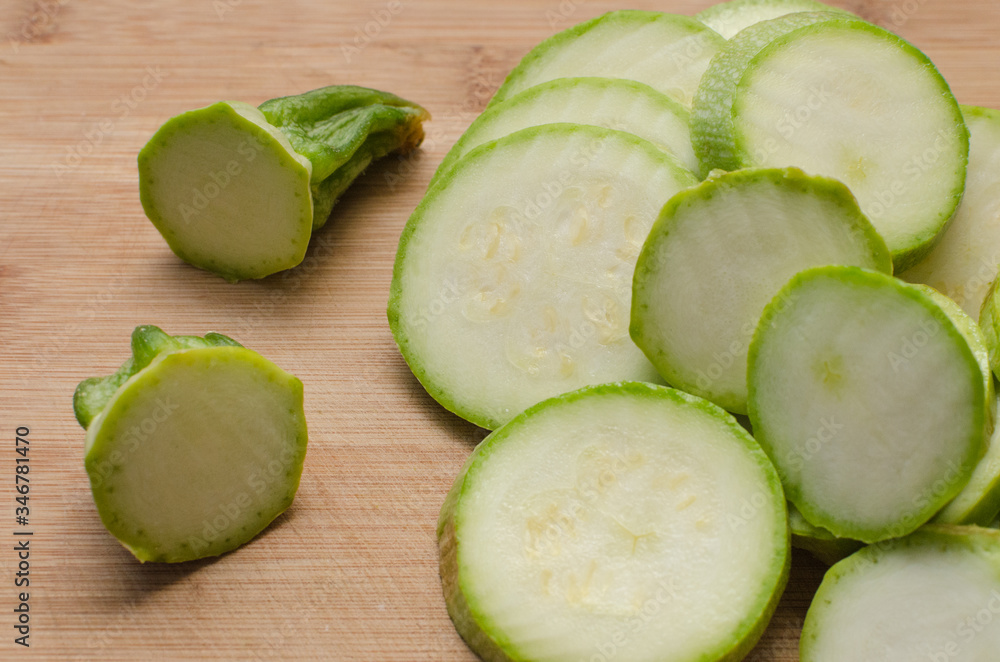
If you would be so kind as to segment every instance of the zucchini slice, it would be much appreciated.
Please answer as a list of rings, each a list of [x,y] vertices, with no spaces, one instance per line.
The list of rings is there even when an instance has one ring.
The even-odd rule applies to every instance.
[[[789,525],[791,533],[791,546],[809,552],[820,561],[828,565],[832,565],[852,554],[863,547],[864,543],[854,540],[838,538],[825,529],[810,524],[792,503],[788,503],[788,510]]]
[[[1000,261],[1000,111],[986,108],[963,106],[962,110],[970,135],[970,151],[965,192],[955,217],[930,253],[916,265],[900,275],[902,279],[912,282],[928,284],[957,302],[969,315],[978,320],[980,311],[991,283],[996,278]]]
[[[766,627],[786,582],[790,555],[786,511],[777,473],[751,436],[721,409],[695,396],[651,384],[621,383],[584,388],[537,404],[493,433],[478,445],[444,502],[438,528],[442,580],[449,613],[463,639],[486,661],[573,662],[596,659],[686,662],[743,659]]]
[[[711,6],[693,16],[729,40],[744,29],[761,22],[781,17],[791,13],[825,11],[849,13],[844,10],[826,5],[816,0],[729,0]]]
[[[698,186],[678,193],[666,204],[645,243],[637,263],[633,286],[631,336],[667,382],[674,386],[706,398],[735,413],[747,413],[746,359],[750,341],[765,307],[792,276],[806,268],[834,264],[861,266],[891,273],[891,258],[885,245],[844,185],[832,179],[808,176],[798,169],[746,169],[713,177]]]
[[[830,530],[835,536],[871,543],[911,533],[963,490],[984,450],[986,411],[982,369],[964,337],[941,307],[922,290],[884,274],[852,267],[831,266],[811,269],[795,276],[767,307],[752,342],[748,360],[749,412],[756,438],[776,464],[789,498],[811,524]]]
[[[592,76],[622,78],[643,82],[689,107],[699,82],[712,57],[726,43],[722,37],[699,21],[691,17],[652,11],[620,10],[610,12],[572,27],[545,40],[525,56],[494,95],[491,105],[507,99],[535,85],[558,78]]]
[[[899,273],[920,260],[930,249],[956,210],[964,191],[968,151],[968,133],[959,107],[945,80],[926,56],[901,38],[858,18],[839,13],[794,13],[752,26],[735,37],[712,63],[701,82],[692,111],[692,141],[704,171],[755,166],[796,166],[812,174],[830,176],[848,185],[892,252],[895,269]]]
[[[414,212],[402,234],[396,260],[388,310],[390,326],[404,358],[429,393],[448,409],[483,427],[494,429],[534,403],[583,386],[619,380],[659,381],[655,370],[628,336],[632,279],[636,258],[661,206],[676,192],[697,182],[676,158],[632,134],[592,126],[551,124],[525,129],[473,149],[437,181]]]
[[[522,129],[543,124],[566,122],[599,126],[628,132],[643,138],[676,155],[687,169],[694,170],[699,166],[691,145],[688,110],[678,102],[642,83],[625,79],[588,77],[584,78],[563,78],[536,85],[502,102],[493,105],[474,121],[445,157],[434,176],[435,180],[474,147]]]
[[[801,662],[877,661],[882,662],[983,662],[996,659],[1000,644],[1000,630],[996,621],[1000,616],[1000,532],[977,527],[928,526],[905,538],[867,547],[829,569],[806,615],[800,645]]]

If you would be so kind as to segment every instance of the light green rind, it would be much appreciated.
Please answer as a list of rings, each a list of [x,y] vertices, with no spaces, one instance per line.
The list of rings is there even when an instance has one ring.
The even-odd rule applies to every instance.
[[[979,461],[969,481],[962,491],[934,517],[932,521],[947,524],[969,524],[983,526],[989,526],[1000,513],[1000,426],[995,426],[990,436],[985,454]],[[990,392],[994,394],[995,390],[990,373],[991,387]],[[996,396],[994,396],[994,409],[996,406]]]
[[[691,147],[688,110],[678,102],[642,83],[625,79],[592,77],[588,78],[562,78],[539,84],[491,106],[473,122],[444,158],[431,181],[431,185],[459,159],[475,147],[528,127],[551,123],[573,123],[600,126],[632,133],[677,156],[688,169],[694,171],[699,166]]]
[[[730,0],[710,6],[694,16],[727,39],[731,39],[739,32],[755,24],[793,13],[825,11],[849,13],[844,10],[824,4],[815,0]]]
[[[624,78],[643,82],[689,106],[699,80],[710,59],[726,40],[699,21],[687,16],[636,10],[620,10],[608,13],[572,27],[545,40],[528,53],[508,76],[491,101],[490,105],[505,100],[530,87],[555,78],[594,76]],[[606,47],[616,49],[612,54]]]
[[[962,105],[962,112],[970,134],[970,149],[967,179],[963,198],[953,220],[929,254],[917,264],[899,276],[904,280],[915,283],[925,283],[942,292],[960,305],[967,314],[977,319],[992,281],[996,278],[1000,256],[1000,110]]]
[[[283,134],[268,123],[260,111],[243,102],[221,102],[184,113],[165,122],[138,154],[140,198],[144,211],[174,253],[184,261],[233,281],[258,278],[298,265],[305,255],[312,229],[313,213],[309,187],[311,168],[309,161],[296,153]]]
[[[985,336],[976,322],[953,300],[932,287],[920,283],[912,285],[924,292],[934,300],[948,316],[965,339],[973,353],[982,371],[986,404],[985,413],[985,432],[987,440],[992,434],[994,429],[997,407],[993,376],[990,365],[988,349]],[[957,524],[983,523],[977,522],[942,520],[946,523]]]
[[[473,202],[463,202],[463,223],[491,221],[489,210],[473,211],[471,205],[487,205],[517,210],[518,216],[504,219],[505,227],[515,234],[511,250],[520,251],[520,234],[532,231],[531,207],[543,194],[548,201],[539,215],[573,197],[559,192],[574,185],[559,180],[579,175],[585,185],[596,177],[602,187],[628,189],[632,203],[645,205],[644,199],[657,194],[655,209],[659,209],[671,193],[696,183],[696,179],[674,156],[631,134],[598,127],[570,124],[551,124],[525,129],[473,149],[437,180],[410,217],[400,237],[387,311],[390,327],[402,355],[427,392],[445,408],[482,427],[493,430],[537,401],[586,385],[620,380],[659,381],[655,371],[627,336],[627,316],[622,323],[622,331],[600,349],[603,366],[592,373],[576,370],[569,380],[557,378],[545,367],[538,376],[517,366],[518,384],[508,385],[493,372],[491,381],[480,379],[488,359],[505,360],[505,348],[466,333],[443,343],[439,336],[425,338],[426,328],[442,319],[463,319],[466,296],[479,296],[464,289],[473,285],[465,275],[450,285],[444,279],[437,287],[437,300],[405,299],[404,280],[425,277],[434,265],[422,267],[415,275],[408,267],[411,254],[418,260],[446,260],[442,245],[414,253],[415,238],[436,228],[436,208],[455,205],[454,196],[469,195]],[[613,255],[620,269],[613,274],[597,273],[577,283],[595,296],[604,296],[603,281],[628,290],[616,307],[628,310],[634,262],[642,243],[638,243],[633,257]],[[526,176],[524,172],[490,173],[488,163],[521,152],[530,153],[522,171],[541,163],[543,168],[531,182],[539,191],[526,191],[504,179]],[[430,343],[449,349],[449,361],[457,343],[478,343],[485,360],[465,363],[460,376],[442,360],[428,361],[426,354]],[[626,165],[643,163],[642,176],[657,180],[656,188],[640,195],[637,182],[623,178],[621,171],[609,174],[600,159],[609,155]],[[566,238],[549,227],[539,229],[531,243],[536,244],[539,237],[551,242],[547,261]],[[598,322],[617,329],[618,319],[590,322],[590,334],[573,353],[591,351],[600,336],[593,327]],[[601,221],[624,226],[623,199],[619,204],[608,207]],[[655,217],[651,206],[649,217],[632,219],[643,224],[643,239]],[[539,280],[520,284],[544,289],[531,290],[534,297],[550,287]],[[540,398],[526,391],[528,387],[538,388],[555,381]],[[559,167],[552,164],[543,153],[561,150]],[[472,393],[468,380],[475,371],[478,393]],[[615,240],[631,241],[628,228]],[[589,270],[597,267],[583,260],[577,266]],[[557,344],[576,342],[570,333]],[[617,355],[613,371],[605,359]],[[440,263],[456,270],[453,259]],[[475,192],[463,190],[474,180]],[[504,310],[519,310],[505,301]],[[495,260],[500,258],[505,246],[499,246]],[[448,385],[462,380],[462,388]],[[505,261],[500,266],[511,269]]]
[[[74,394],[74,410],[77,420],[84,429],[88,428],[95,417],[103,410],[119,388],[131,377],[146,367],[159,355],[166,352],[203,347],[242,346],[234,340],[219,333],[210,333],[203,337],[178,335],[170,336],[154,325],[145,325],[134,328],[131,338],[132,356],[113,374],[106,377],[97,377],[86,379],[79,384]]]
[[[986,528],[929,524],[908,536],[868,546],[833,566],[825,575],[806,616],[800,641],[801,662],[841,662],[846,659],[909,662],[920,659],[983,662],[994,658],[999,638],[992,624],[1000,607],[1000,532]],[[982,592],[982,601],[966,594],[952,600],[952,593],[971,590]],[[908,573],[906,587],[893,582],[898,573]]]
[[[810,269],[795,276],[769,304],[751,343],[748,361],[749,412],[756,438],[778,467],[788,498],[811,524],[825,528],[838,537],[874,543],[913,532],[956,496],[969,480],[984,449],[985,395],[980,366],[964,337],[942,308],[924,291],[885,274],[853,267],[830,266]],[[921,356],[921,348],[944,333],[954,376],[968,374],[969,400],[947,391],[939,397],[953,399],[951,406],[967,408],[968,429],[948,430],[954,439],[937,451],[948,453],[947,466],[942,458],[940,475],[916,495],[890,495],[894,500],[907,499],[907,512],[879,513],[883,525],[867,524],[842,512],[835,503],[813,504],[803,494],[811,488],[800,483],[802,468],[837,437],[821,441],[816,450],[784,447],[789,444],[806,444],[808,440],[782,440],[780,453],[773,437],[785,435],[789,416],[805,415],[818,439],[830,407],[813,401],[792,412],[774,402],[774,395],[766,395],[770,402],[762,407],[763,392],[786,388],[779,380],[813,371],[811,380],[823,379],[827,401],[836,397],[840,407],[861,408],[848,416],[873,422],[870,434],[881,442],[866,450],[882,460],[858,463],[884,468],[889,441],[883,428],[887,410],[894,416],[904,415],[892,401],[896,392],[885,392],[885,403],[874,397],[862,401],[850,388],[871,365],[905,365]],[[832,368],[826,360],[821,366],[790,363],[776,373],[774,352],[781,350],[789,360],[805,360],[790,353],[799,351],[784,342],[774,344],[785,327],[804,333],[793,321],[806,318],[817,323],[823,312],[813,309],[833,295],[829,292],[817,293],[834,285],[854,295],[861,291],[869,302],[880,295],[924,318],[920,326],[914,321],[909,332],[916,337],[891,338],[893,349],[873,363],[866,355],[867,347],[857,347],[856,354]],[[835,476],[827,466],[823,480],[846,489],[846,480],[851,482],[853,495],[879,494],[886,484],[862,484],[857,474],[840,465]],[[871,315],[885,315],[881,308],[859,309],[841,312],[843,317],[834,321],[852,333],[873,327]],[[915,454],[923,449],[896,445],[896,462],[926,468],[929,458],[917,466]],[[893,388],[893,376],[876,372],[864,379],[883,390]],[[930,409],[917,402],[908,414],[911,424],[929,413]],[[800,334],[799,341],[822,347],[825,339]],[[882,337],[871,337],[872,347],[884,347]],[[933,397],[931,383],[919,397]],[[898,443],[912,443],[912,439],[895,439]],[[835,350],[827,348],[820,355],[829,354]],[[837,424],[835,411],[830,426]]]
[[[181,562],[223,554],[251,540],[292,503],[299,484],[307,443],[302,383],[255,352],[234,345],[200,346],[162,351],[146,366],[125,381],[88,428],[85,463],[97,509],[106,528],[141,562]]]
[[[834,177],[847,184],[892,251],[896,271],[906,270],[929,252],[955,212],[964,190],[969,138],[960,109],[945,80],[923,53],[897,36],[851,15],[833,13],[792,14],[755,25],[734,38],[705,74],[692,111],[692,140],[704,171],[754,166],[797,166],[813,173]],[[921,108],[900,118],[898,108]]]
[[[763,504],[746,505],[752,517],[765,516],[774,518],[774,552],[766,584],[762,586],[755,606],[740,622],[736,633],[722,638],[715,650],[705,652],[696,659],[723,662],[737,662],[749,654],[767,626],[788,580],[791,559],[787,516],[780,480],[772,464],[750,434],[722,409],[705,400],[671,388],[638,382],[621,382],[587,387],[546,400],[529,408],[493,432],[478,445],[455,480],[443,504],[437,527],[442,582],[449,614],[460,635],[482,659],[492,662],[527,662],[532,659],[519,650],[519,645],[498,628],[489,613],[489,605],[477,602],[469,567],[462,559],[463,504],[476,498],[477,473],[504,444],[515,443],[519,434],[530,428],[535,421],[562,409],[569,409],[596,398],[627,398],[656,407],[684,408],[697,412],[708,423],[732,436],[735,446],[752,457],[764,480],[762,487]],[[692,660],[670,658],[676,662],[696,662]]]
[[[820,561],[831,566],[864,547],[864,543],[854,540],[838,538],[825,529],[810,524],[792,503],[788,503],[791,547],[807,551]]]
[[[730,171],[754,165],[737,148],[737,138],[733,107],[740,82],[755,57],[767,46],[779,37],[807,26],[827,21],[836,16],[824,11],[793,14],[756,24],[748,28],[729,41],[712,60],[696,91],[691,110],[691,135],[693,148],[701,164],[700,175],[705,176],[714,169]]]
[[[789,278],[806,268],[838,263],[892,272],[890,253],[846,186],[835,180],[807,175],[797,168],[767,169],[751,168],[711,177],[700,185],[680,192],[668,201],[649,234],[638,260],[633,280],[630,335],[668,384],[708,399],[734,413],[746,414],[746,352],[765,306]]]
[[[1000,380],[1000,289],[999,285],[1000,276],[991,285],[985,297],[979,318],[979,325],[983,335],[989,355],[990,364],[994,374]]]

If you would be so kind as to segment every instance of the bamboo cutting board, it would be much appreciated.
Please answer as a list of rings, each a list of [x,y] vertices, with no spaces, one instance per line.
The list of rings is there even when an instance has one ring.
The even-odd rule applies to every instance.
[[[234,0],[4,0],[0,13],[0,538],[0,594],[0,659],[96,660],[247,659],[394,661],[473,659],[448,620],[440,592],[434,532],[437,513],[450,482],[484,432],[446,412],[425,394],[402,361],[386,325],[385,308],[397,238],[437,164],[521,56],[546,36],[606,11],[629,7],[691,14],[710,4],[704,0],[507,0],[503,2],[416,0],[350,2]],[[221,558],[173,566],[139,564],[101,527],[82,466],[83,432],[72,416],[71,395],[81,378],[111,373],[127,356],[130,330],[147,322],[174,333],[226,332],[303,380],[311,441],[300,491],[293,507],[254,542]],[[171,115],[224,98],[254,102],[336,83],[353,83],[391,91],[422,104],[435,115],[420,153],[372,167],[336,207],[334,219],[314,239],[305,264],[284,276],[233,285],[179,262],[143,215],[137,195],[136,154],[154,130]],[[1000,106],[1000,9],[994,0],[833,0],[838,4],[903,35],[931,55],[963,103]],[[18,426],[30,428],[30,649],[14,645],[17,555],[13,547],[15,436]],[[798,630],[824,568],[797,552],[791,583],[769,631],[750,660],[796,661]]]

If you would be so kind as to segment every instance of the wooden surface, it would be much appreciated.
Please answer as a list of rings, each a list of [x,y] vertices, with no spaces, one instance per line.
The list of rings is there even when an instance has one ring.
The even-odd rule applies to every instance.
[[[701,0],[544,0],[387,2],[222,0],[4,0],[0,13],[0,539],[0,590],[0,659],[473,660],[448,619],[439,590],[434,525],[444,494],[464,460],[485,433],[443,410],[424,393],[399,356],[387,326],[385,308],[397,238],[437,164],[522,54],[554,32],[608,10],[628,7],[692,13],[710,4]],[[140,323],[156,323],[171,333],[226,332],[303,379],[311,444],[300,490],[293,507],[252,544],[221,558],[176,566],[140,565],[101,527],[82,466],[83,432],[72,417],[71,396],[81,378],[111,372],[127,357],[129,332]],[[171,115],[221,99],[260,101],[335,83],[353,83],[389,90],[425,105],[434,115],[423,150],[411,158],[373,166],[335,209],[335,218],[315,237],[305,264],[283,276],[233,285],[179,262],[143,215],[137,196],[136,153],[156,128]],[[994,0],[843,0],[834,2],[898,32],[931,55],[963,103],[1000,106],[1000,8]],[[18,425],[31,428],[30,650],[14,645],[14,523],[14,435]],[[799,627],[823,567],[797,552],[792,580],[775,620],[750,660],[795,660]]]

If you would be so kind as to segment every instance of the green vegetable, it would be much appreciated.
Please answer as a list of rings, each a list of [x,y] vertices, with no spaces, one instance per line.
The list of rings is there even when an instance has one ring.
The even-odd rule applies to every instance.
[[[1000,629],[996,623],[1000,609],[1000,532],[974,527],[931,525],[901,539],[870,546],[833,566],[827,573],[807,612],[800,644],[801,662],[984,662],[996,660],[1000,644]]]
[[[697,181],[674,156],[631,134],[587,125],[548,124],[525,129],[473,149],[436,181],[408,221],[399,242],[388,309],[391,330],[404,358],[428,392],[448,409],[483,427],[494,429],[536,402],[583,386],[621,380],[658,381],[656,371],[627,335],[634,263],[659,209],[673,194]]]
[[[221,102],[174,117],[158,130],[139,154],[140,197],[146,214],[179,258],[233,281],[266,276],[297,265],[303,259],[311,233],[325,223],[336,200],[371,162],[393,152],[405,153],[417,147],[423,138],[422,122],[430,117],[423,108],[389,93],[352,86],[330,86],[295,96],[273,99],[256,108],[241,102]]]
[[[547,39],[528,53],[508,76],[493,98],[490,105],[507,99],[535,85],[559,78],[589,76],[623,78],[644,83],[689,107],[700,78],[713,56],[726,43],[723,38],[699,21],[690,17],[653,11],[620,10],[610,12],[574,26]]]
[[[897,36],[853,16],[841,13],[820,12],[791,14],[747,28],[731,40],[711,64],[700,83],[692,109],[692,141],[705,173],[714,169],[732,170],[747,167],[799,167],[810,173],[834,178],[847,185],[892,252],[895,271],[907,269],[928,253],[959,205],[965,184],[969,139],[960,109],[945,80],[925,55]]]
[[[825,11],[842,12],[847,13],[846,11],[826,5],[816,0],[728,0],[714,5],[696,14],[695,18],[701,21],[728,40],[744,29],[761,22],[784,16],[791,13]]]
[[[808,175],[795,168],[750,169],[717,175],[693,188],[682,191],[668,201],[645,242],[636,266],[631,313],[631,336],[668,383],[708,399],[734,413],[747,413],[746,359],[750,341],[765,306],[792,276],[806,268],[834,264],[861,266],[890,273],[892,267],[888,250],[848,189],[838,181]]]
[[[97,509],[106,528],[140,561],[180,562],[225,553],[252,539],[292,503],[299,483],[307,442],[301,382],[251,350],[218,333],[204,337],[169,336],[155,326],[140,326],[132,334],[133,355],[113,376],[84,380],[73,397],[78,420],[87,430],[85,464]]]
[[[788,503],[788,515],[792,547],[807,551],[820,561],[828,565],[832,565],[862,548],[864,543],[850,539],[838,538],[825,529],[810,524],[792,503]]]
[[[599,659],[690,662],[743,659],[765,630],[787,580],[790,554],[785,504],[776,471],[753,439],[723,410],[702,399],[669,388],[640,383],[618,383],[585,388],[538,403],[491,434],[475,450],[444,501],[438,527],[441,574],[449,614],[462,637],[485,661],[566,662]]]
[[[809,522],[841,537],[872,543],[910,533],[932,517],[965,487],[985,449],[986,405],[982,367],[964,337],[945,311],[923,290],[881,273],[852,267],[830,266],[811,269],[796,275],[769,304],[751,343],[748,361],[749,413],[755,436],[780,471],[787,496]]]

